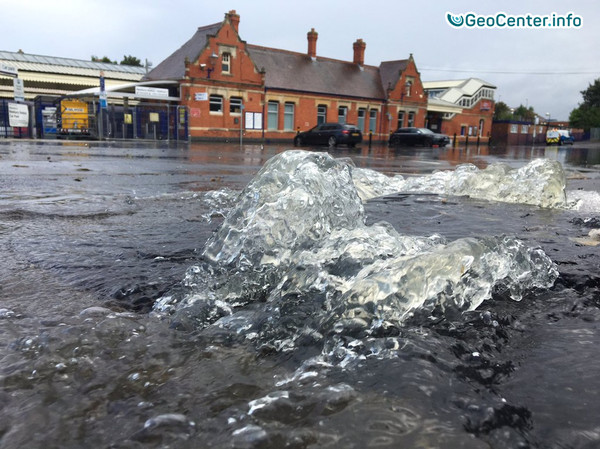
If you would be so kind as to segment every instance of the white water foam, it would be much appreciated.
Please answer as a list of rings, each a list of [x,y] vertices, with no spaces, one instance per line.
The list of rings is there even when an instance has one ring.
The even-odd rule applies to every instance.
[[[536,205],[542,207],[565,207],[567,203],[565,191],[565,175],[559,162],[543,159],[537,159],[522,167],[515,169],[501,163],[491,165],[484,169],[479,169],[472,164],[461,164],[453,171],[437,171],[430,175],[405,179],[401,176],[388,177],[369,169],[353,168],[353,178],[362,200],[394,193],[428,193],[457,196],[468,196],[483,200]]]

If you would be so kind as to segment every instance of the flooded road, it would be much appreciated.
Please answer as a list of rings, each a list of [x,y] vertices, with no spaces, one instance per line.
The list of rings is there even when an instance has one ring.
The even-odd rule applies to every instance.
[[[197,144],[181,147],[148,144],[0,142],[0,448],[82,447],[141,448],[266,448],[379,447],[550,448],[599,446],[600,382],[599,377],[600,311],[599,248],[589,234],[600,227],[600,145],[578,144],[571,147],[402,149],[381,147],[333,150],[313,149],[327,176],[300,178],[304,159],[284,176],[263,166],[276,156],[288,170],[287,146]],[[486,175],[503,162],[502,183],[537,158],[560,163],[566,180],[565,207],[548,207],[476,197],[484,181],[469,184],[472,195],[426,188],[435,170],[452,173],[445,186],[464,176],[460,164],[473,164],[469,172]],[[376,179],[374,169],[405,189],[361,202],[348,181]],[[430,298],[399,317],[398,313],[416,291],[407,289],[417,271],[425,273],[417,287],[441,285]],[[370,303],[360,288],[378,279],[376,295],[395,287],[394,302]],[[432,270],[442,258],[461,261],[459,274],[438,274],[458,265],[450,262]],[[241,250],[225,259],[227,244],[242,236]],[[315,195],[298,198],[303,208],[285,198],[306,188]],[[454,306],[481,294],[482,302],[474,308]],[[322,227],[303,227],[304,222],[323,220]],[[309,190],[323,182],[325,195]],[[384,283],[405,272],[397,283]],[[336,197],[331,209],[325,199]]]

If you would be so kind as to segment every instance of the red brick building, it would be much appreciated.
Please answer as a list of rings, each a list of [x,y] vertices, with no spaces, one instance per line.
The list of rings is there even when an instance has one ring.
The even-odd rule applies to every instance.
[[[318,33],[313,29],[307,33],[307,53],[301,53],[247,44],[239,35],[240,16],[233,10],[226,14],[222,22],[199,28],[190,40],[157,66],[146,76],[146,80],[177,80],[180,84],[181,104],[189,108],[189,128],[192,139],[237,139],[242,131],[245,139],[266,139],[291,141],[297,132],[307,130],[322,122],[345,122],[357,125],[367,137],[371,132],[374,140],[387,140],[390,132],[401,126],[424,126],[427,110],[427,99],[412,55],[405,60],[383,62],[377,67],[364,64],[366,44],[361,38],[353,43],[354,61],[344,61],[317,56]]]
[[[475,78],[457,80],[424,82],[424,87],[429,99],[427,125],[432,130],[446,134],[452,137],[456,134],[458,142],[464,142],[467,137],[471,140],[479,138],[480,142],[488,142],[492,131],[492,121],[494,110],[494,95],[496,87],[488,82]]]

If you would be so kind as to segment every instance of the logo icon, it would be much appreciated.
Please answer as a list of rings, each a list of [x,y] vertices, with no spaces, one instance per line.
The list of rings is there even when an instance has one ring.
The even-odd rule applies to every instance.
[[[461,27],[464,23],[464,18],[462,15],[454,16],[452,13],[448,12],[446,16],[448,21],[452,26],[457,27]]]

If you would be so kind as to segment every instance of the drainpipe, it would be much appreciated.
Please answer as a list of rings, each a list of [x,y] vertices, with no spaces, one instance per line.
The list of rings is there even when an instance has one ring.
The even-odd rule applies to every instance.
[[[242,98],[242,102],[240,108],[240,148],[242,148],[243,144],[243,127],[244,115],[244,111],[245,107],[243,103],[243,96]]]
[[[267,116],[266,118],[265,112],[266,98],[268,89],[265,85],[264,89],[264,93],[262,109],[262,114],[263,118],[262,123],[262,140],[264,144],[265,136],[265,128],[268,118]]]

